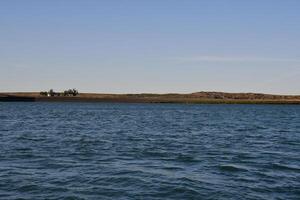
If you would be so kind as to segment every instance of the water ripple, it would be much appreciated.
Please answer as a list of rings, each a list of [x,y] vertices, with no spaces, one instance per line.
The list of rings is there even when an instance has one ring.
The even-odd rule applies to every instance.
[[[65,103],[0,103],[0,199],[10,200],[15,199],[63,199],[67,200],[92,199],[263,199],[299,199],[300,195],[300,125],[300,106],[250,105],[203,105],[149,104]]]

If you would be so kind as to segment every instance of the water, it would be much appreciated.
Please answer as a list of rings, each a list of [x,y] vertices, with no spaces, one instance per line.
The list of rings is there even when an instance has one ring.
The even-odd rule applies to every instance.
[[[193,199],[300,199],[300,106],[274,105],[196,105],[159,104],[51,103],[0,103],[0,199],[70,199]]]

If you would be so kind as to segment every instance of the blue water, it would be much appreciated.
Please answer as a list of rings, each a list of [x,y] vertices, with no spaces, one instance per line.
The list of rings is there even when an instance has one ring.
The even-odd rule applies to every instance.
[[[300,106],[276,105],[190,105],[168,104],[123,104],[89,103],[2,103],[0,105],[0,199],[8,200],[13,199],[121,199],[276,199],[300,199]]]

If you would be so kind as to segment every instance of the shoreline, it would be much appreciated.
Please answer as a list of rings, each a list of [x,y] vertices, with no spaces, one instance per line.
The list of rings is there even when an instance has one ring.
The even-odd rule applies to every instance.
[[[248,93],[232,93],[210,92],[203,92],[187,94],[104,94],[82,93],[77,96],[62,96],[48,97],[39,95],[39,93],[34,92],[32,93],[0,93],[0,102],[15,102],[19,101],[24,102],[78,102],[121,103],[154,103],[158,104],[167,103],[192,104],[287,104],[300,105],[300,96],[286,95],[272,95],[268,94]]]

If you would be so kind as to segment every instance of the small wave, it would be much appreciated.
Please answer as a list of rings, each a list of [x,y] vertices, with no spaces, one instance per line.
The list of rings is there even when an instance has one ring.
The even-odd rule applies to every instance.
[[[64,196],[66,197],[61,197],[57,199],[68,200],[84,200],[84,198],[81,198],[77,196]]]
[[[180,155],[176,157],[176,161],[181,162],[198,162],[198,161],[194,156],[186,155]]]
[[[159,190],[156,191],[151,194],[152,197],[160,197],[156,199],[195,199],[195,197],[199,197],[200,194],[201,196],[200,192],[192,187],[186,186],[177,186],[169,184],[160,187]]]
[[[177,166],[170,166],[166,167],[162,167],[162,169],[171,171],[175,171],[184,170],[184,168]]]
[[[8,116],[2,115],[0,115],[0,120],[7,119],[8,119]]]
[[[221,171],[233,172],[248,171],[248,170],[243,167],[242,167],[238,165],[234,165],[230,164],[232,165],[220,165],[219,167]]]
[[[293,165],[286,165],[278,163],[274,163],[273,165],[272,163],[272,169],[279,170],[287,170],[296,171],[300,171],[300,170],[299,166]]]
[[[34,184],[29,184],[31,185],[24,185],[18,188],[17,190],[21,192],[29,192],[36,191],[40,190],[39,186]]]

